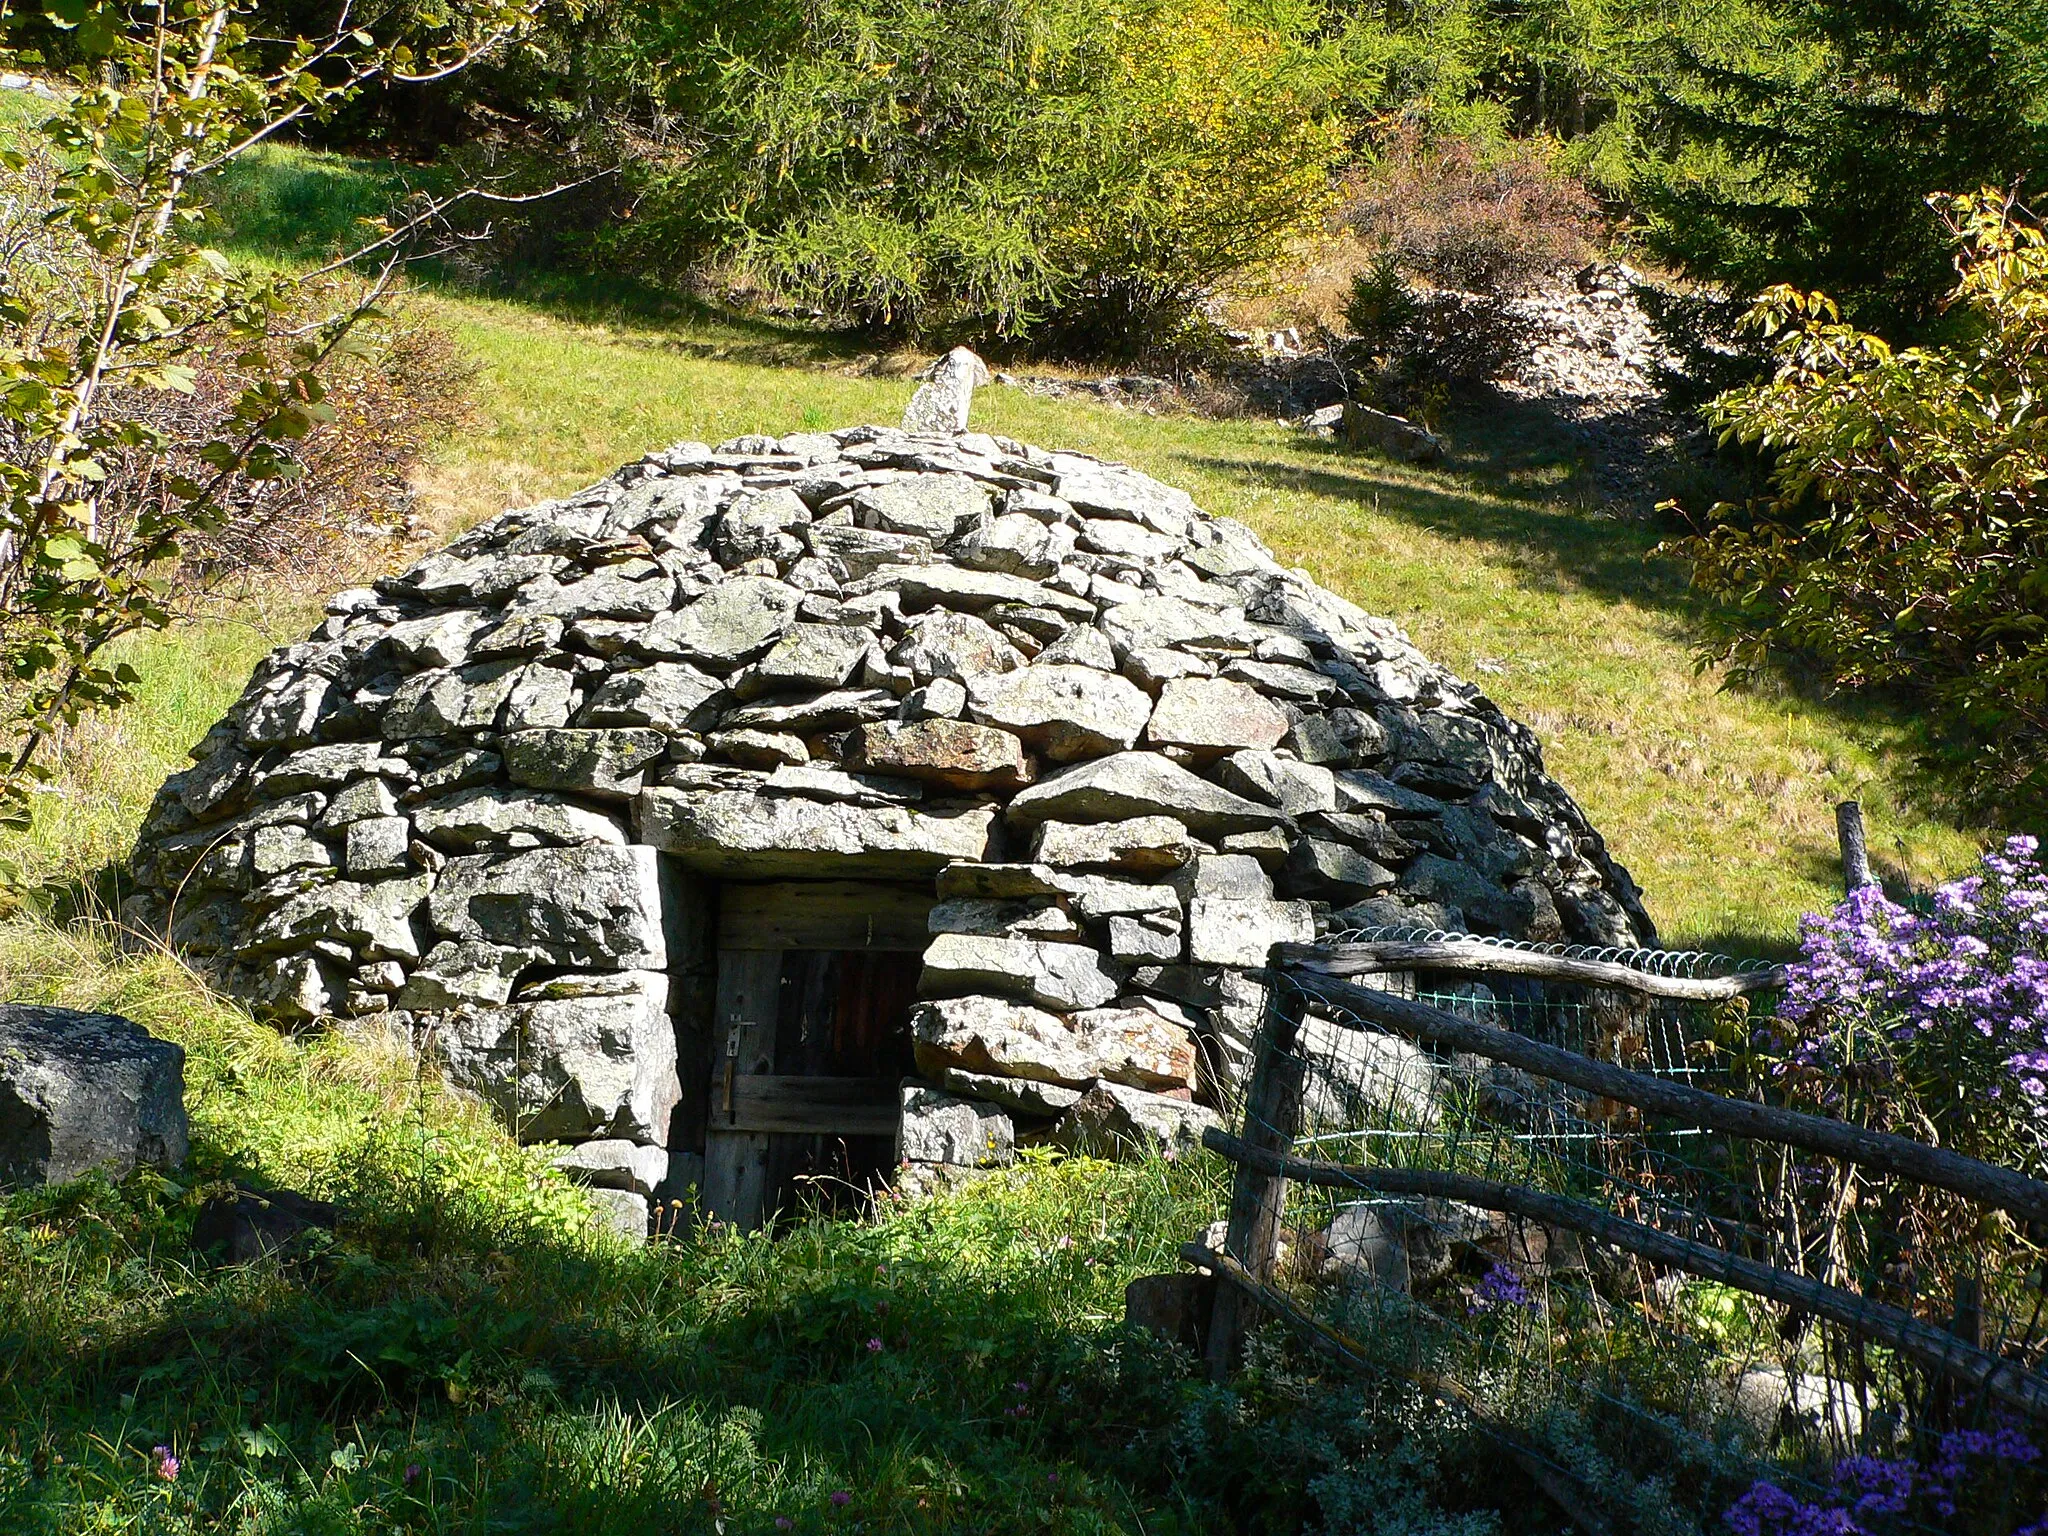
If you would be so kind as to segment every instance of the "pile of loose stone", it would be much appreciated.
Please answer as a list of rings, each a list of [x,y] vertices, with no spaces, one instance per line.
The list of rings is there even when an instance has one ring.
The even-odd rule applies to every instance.
[[[1537,741],[1474,688],[1424,659],[1398,630],[1281,566],[1249,531],[1128,468],[986,435],[865,428],[671,447],[572,497],[500,515],[402,574],[337,597],[311,638],[274,653],[157,799],[138,844],[131,918],[156,926],[260,1010],[286,1023],[380,1014],[438,1052],[454,1080],[496,1102],[528,1138],[578,1143],[581,1175],[640,1200],[663,1183],[681,1034],[710,1030],[712,880],[852,879],[928,883],[936,898],[915,1031],[923,1085],[907,1089],[903,1151],[913,1162],[984,1164],[1023,1133],[1094,1146],[1183,1135],[1241,1066],[1261,997],[1248,977],[1274,941],[1378,923],[1628,945],[1651,935],[1634,888],[1570,798],[1543,773]]]

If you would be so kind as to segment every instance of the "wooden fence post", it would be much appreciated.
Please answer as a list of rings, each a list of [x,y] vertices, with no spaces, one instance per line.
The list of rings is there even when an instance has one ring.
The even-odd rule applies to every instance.
[[[1290,1156],[1300,1125],[1305,1065],[1298,1051],[1298,1036],[1306,1005],[1306,995],[1278,968],[1268,968],[1268,1015],[1260,1034],[1246,1098],[1243,1136],[1248,1145]],[[1236,1168],[1224,1249],[1256,1282],[1269,1282],[1276,1266],[1287,1179],[1284,1175],[1257,1170],[1241,1163]],[[1235,1286],[1218,1285],[1207,1347],[1207,1363],[1212,1380],[1222,1381],[1237,1362],[1255,1302]]]
[[[1836,814],[1845,892],[1851,894],[1860,889],[1877,883],[1872,874],[1868,858],[1865,826],[1860,802],[1852,800],[1838,803]]]

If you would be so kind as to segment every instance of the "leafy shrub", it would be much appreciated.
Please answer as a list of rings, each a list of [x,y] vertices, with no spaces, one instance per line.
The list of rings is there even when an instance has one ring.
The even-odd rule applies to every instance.
[[[1385,251],[1354,279],[1344,314],[1357,339],[1351,350],[1353,367],[1375,375],[1378,392],[1399,396],[1421,389],[1472,389],[1502,376],[1526,350],[1527,337],[1506,299],[1497,294],[1415,288],[1408,282],[1393,251]]]
[[[1952,199],[1944,210],[1961,249],[1951,317],[1968,339],[1896,352],[1881,339],[1841,323],[1829,297],[1781,287],[1766,293],[1747,321],[1775,347],[1776,377],[1717,397],[1709,417],[1724,435],[1774,456],[1769,498],[1713,506],[1696,534],[1668,546],[1690,563],[1694,584],[1716,602],[1707,656],[1752,672],[1782,653],[1810,654],[1845,687],[1901,686],[1929,705],[1947,745],[1941,759],[1964,790],[2023,814],[2048,800],[2048,510],[2048,423],[2028,404],[2048,389],[2048,236],[2010,200],[1990,192]]]
[[[399,301],[359,325],[347,350],[334,359],[323,382],[325,412],[301,437],[284,445],[283,473],[261,479],[232,474],[219,484],[213,517],[183,541],[179,570],[188,597],[223,576],[282,571],[318,585],[361,565],[364,542],[389,540],[408,532],[412,495],[406,476],[433,443],[468,417],[476,370],[448,333]],[[186,358],[193,371],[190,392],[139,392],[111,403],[161,435],[162,446],[108,454],[100,494],[102,517],[115,524],[149,516],[161,505],[172,481],[208,472],[198,452],[225,429],[237,401],[258,379],[244,345],[221,335],[198,340]],[[308,294],[295,319],[309,322],[343,299]],[[332,287],[347,290],[351,280],[330,279]]]
[[[1548,139],[1510,139],[1491,147],[1471,137],[1429,141],[1416,126],[1403,125],[1381,147],[1373,165],[1349,185],[1337,215],[1340,225],[1366,244],[1392,251],[1403,267],[1435,286],[1491,295],[1521,293],[1548,276],[1591,259],[1600,241],[1599,207],[1581,183],[1558,168],[1554,149]]]
[[[629,139],[638,205],[606,234],[616,264],[674,268],[709,252],[728,252],[789,297],[878,332],[1016,337],[1056,329],[1066,345],[1120,346],[1171,325],[1215,282],[1266,266],[1324,211],[1341,138],[1309,7],[1281,3],[1244,14],[1228,0],[979,0],[940,8],[915,0],[831,0],[801,9],[685,3],[644,18],[621,44],[620,72],[641,83],[687,145]]]
[[[1980,871],[1937,888],[1929,913],[1915,914],[1866,885],[1825,917],[1809,917],[1803,926],[1802,959],[1793,965],[1773,1030],[1774,1077],[1793,1097],[1840,1116],[2036,1171],[2048,1165],[2048,873],[2039,862],[2037,839],[2020,835],[1984,858]]]

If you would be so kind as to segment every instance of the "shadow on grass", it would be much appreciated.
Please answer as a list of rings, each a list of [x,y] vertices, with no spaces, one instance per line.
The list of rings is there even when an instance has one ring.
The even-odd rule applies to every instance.
[[[0,1204],[0,1529],[57,1529],[182,1510],[202,1525],[259,1507],[336,1533],[423,1529],[602,1533],[848,1529],[1203,1530],[1299,1529],[1318,1464],[1286,1459],[1233,1419],[1230,1395],[1199,1384],[1192,1359],[1120,1334],[1120,1285],[1133,1264],[1172,1269],[1171,1246],[1213,1212],[1216,1193],[1183,1176],[1173,1190],[1087,1169],[1045,1172],[1046,1191],[896,1213],[875,1224],[800,1221],[777,1242],[714,1234],[637,1253],[568,1238],[503,1233],[433,1208],[397,1168],[356,1188],[339,1242],[292,1263],[206,1271],[186,1265],[193,1199],[146,1174],[119,1188],[91,1182]],[[1208,1438],[1208,1466],[1190,1472],[1171,1442],[1193,1432]],[[157,1445],[179,1457],[175,1489],[164,1485]],[[63,1272],[64,1285],[35,1284],[39,1264]]]
[[[308,267],[334,260],[380,237],[386,220],[420,194],[446,196],[461,187],[461,177],[453,167],[415,165],[278,145],[262,147],[232,166],[213,192],[210,229],[231,257],[267,267]],[[511,303],[571,323],[632,327],[672,333],[644,338],[649,344],[688,355],[793,367],[850,357],[869,347],[863,338],[739,312],[660,283],[625,275],[594,276],[563,268],[474,269],[458,241],[451,249],[413,261],[406,270],[413,283],[430,292]]]

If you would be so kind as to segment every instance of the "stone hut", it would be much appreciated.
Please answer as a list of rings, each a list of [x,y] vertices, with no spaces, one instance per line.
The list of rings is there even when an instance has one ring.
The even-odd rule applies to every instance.
[[[563,1164],[602,1192],[626,1227],[694,1186],[710,1215],[757,1223],[805,1177],[854,1181],[1000,1163],[1032,1140],[1100,1151],[1196,1136],[1242,1071],[1263,998],[1250,976],[1274,941],[1376,923],[1627,946],[1652,937],[1634,885],[1542,763],[1537,740],[1472,686],[1428,662],[1397,629],[1279,564],[1250,531],[1128,467],[978,433],[865,428],[670,447],[569,498],[501,514],[400,575],[339,595],[308,640],[276,651],[159,795],[139,839],[130,919],[155,928],[253,1007],[287,1026],[376,1015],[403,1029],[530,1140],[567,1143]]]

